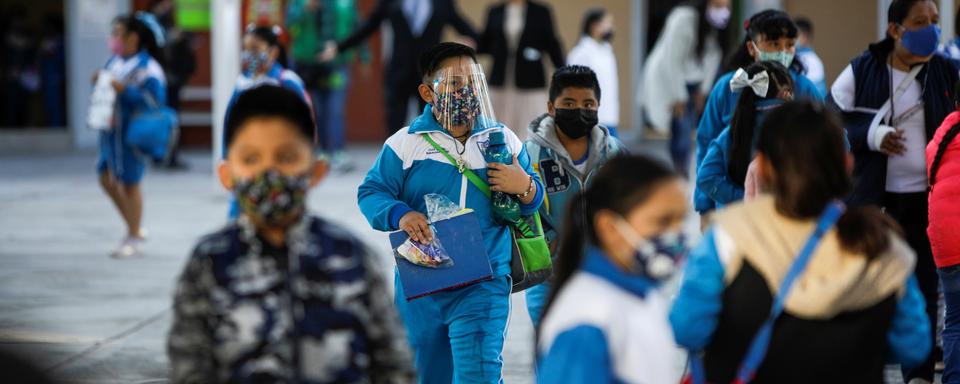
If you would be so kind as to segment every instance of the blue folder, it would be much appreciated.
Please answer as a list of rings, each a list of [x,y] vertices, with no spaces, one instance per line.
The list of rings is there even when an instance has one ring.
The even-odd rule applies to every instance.
[[[434,234],[453,261],[453,266],[445,268],[431,268],[416,265],[396,255],[396,250],[409,236],[403,231],[395,232],[390,234],[391,245],[394,250],[400,281],[407,301],[438,292],[457,288],[492,279],[492,271],[482,236],[480,224],[475,213],[470,212],[434,223],[432,223],[437,232]]]

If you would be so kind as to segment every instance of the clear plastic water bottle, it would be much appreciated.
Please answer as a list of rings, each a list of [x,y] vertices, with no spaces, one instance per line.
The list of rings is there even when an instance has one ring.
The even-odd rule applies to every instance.
[[[507,193],[501,192],[492,192],[491,198],[493,215],[495,220],[502,225],[508,225],[517,222],[520,218],[520,208],[517,199]],[[503,132],[498,131],[489,134],[489,144],[484,154],[486,163],[501,163],[507,165],[512,165],[513,159],[513,155],[505,142]]]

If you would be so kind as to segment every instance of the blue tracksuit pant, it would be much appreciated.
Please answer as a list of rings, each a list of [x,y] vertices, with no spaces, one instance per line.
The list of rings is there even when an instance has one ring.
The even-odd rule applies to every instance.
[[[406,301],[399,278],[395,279],[396,303],[406,328],[408,338],[413,349],[420,383],[502,383],[502,359],[501,355],[510,311],[510,296],[512,284],[508,275],[462,288],[437,293],[410,301]]]

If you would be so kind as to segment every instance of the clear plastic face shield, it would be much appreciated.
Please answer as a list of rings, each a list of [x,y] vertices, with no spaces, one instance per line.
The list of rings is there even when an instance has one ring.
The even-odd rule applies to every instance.
[[[468,132],[472,130],[479,130],[499,125],[496,120],[490,99],[488,86],[482,66],[466,58],[459,65],[442,68],[436,72],[432,79],[427,79],[427,85],[431,88],[433,95],[432,108],[434,115],[441,127],[448,131],[454,130]]]

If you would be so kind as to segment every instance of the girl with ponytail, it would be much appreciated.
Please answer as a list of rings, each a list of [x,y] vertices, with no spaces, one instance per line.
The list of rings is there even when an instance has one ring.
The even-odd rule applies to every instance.
[[[611,160],[603,166],[588,188],[571,202],[560,241],[556,277],[538,332],[537,350],[539,383],[645,382],[654,383],[677,382],[674,371],[676,357],[672,352],[675,348],[666,319],[666,302],[658,291],[659,285],[673,273],[685,251],[681,228],[687,213],[686,187],[681,177],[668,166],[644,157],[622,155]],[[641,362],[636,356],[646,356]]]
[[[753,160],[761,119],[770,111],[793,98],[793,82],[786,68],[777,62],[762,60],[737,71],[729,86],[733,89],[742,89],[730,126],[712,141],[705,157],[698,170],[697,188],[708,196],[717,208],[744,199],[748,167]]]
[[[960,141],[956,138],[960,130],[960,87],[960,81],[955,85],[954,100],[955,110],[945,118],[932,139],[927,145],[925,154],[930,188],[928,199],[929,224],[927,231],[946,307],[942,336],[943,344],[943,359],[945,366],[942,381],[946,383],[960,382],[960,200],[956,200],[960,193]]]
[[[761,125],[756,147],[757,174],[768,191],[751,201],[731,206],[716,214],[716,220],[699,246],[691,252],[678,295],[669,317],[678,344],[692,351],[702,351],[707,382],[732,383],[754,337],[767,318],[782,281],[821,221],[821,214],[849,194],[852,184],[850,173],[852,159],[846,151],[843,132],[835,115],[820,105],[807,102],[789,102],[770,112]],[[916,255],[903,239],[896,223],[875,207],[848,208],[833,226],[827,226],[783,301],[783,311],[773,324],[766,352],[753,377],[754,383],[883,382],[885,361],[893,361],[911,368],[923,362],[931,348],[931,330],[924,313],[924,301],[912,273]]]
[[[271,85],[283,87],[296,93],[309,106],[314,118],[314,126],[316,121],[316,116],[312,100],[308,93],[302,80],[295,72],[287,68],[287,54],[280,37],[283,32],[279,26],[268,27],[249,24],[243,36],[241,59],[241,73],[237,80],[233,93],[227,107],[225,117],[229,115],[240,94],[248,90],[264,85]],[[239,216],[239,207],[236,200],[231,197],[228,209],[228,219],[234,219]],[[222,142],[222,159],[227,158],[226,134],[224,130]],[[315,130],[313,140],[317,141],[317,134]]]
[[[132,14],[119,16],[113,21],[111,36],[107,43],[112,54],[103,68],[94,74],[94,83],[108,76],[116,94],[115,117],[109,129],[99,131],[99,146],[100,152],[97,167],[100,183],[105,193],[114,204],[126,226],[126,232],[120,243],[110,254],[113,258],[127,258],[140,255],[146,231],[141,228],[143,209],[143,197],[140,185],[145,171],[144,155],[127,142],[126,133],[137,114],[166,105],[166,78],[162,67],[164,60],[161,49],[164,42],[162,29],[152,14],[141,12]]]
[[[805,75],[800,61],[794,58],[799,30],[788,14],[779,10],[768,9],[755,14],[745,21],[743,26],[744,38],[738,49],[728,60],[721,75],[713,86],[705,105],[702,116],[697,127],[696,138],[697,151],[696,156],[696,168],[701,166],[711,143],[725,129],[730,125],[740,96],[745,89],[732,90],[729,84],[738,69],[745,68],[755,62],[768,61],[777,61],[787,67],[793,83],[793,93],[797,100],[823,100],[824,96]],[[704,217],[716,208],[713,202],[699,187],[694,190],[694,209]]]

